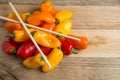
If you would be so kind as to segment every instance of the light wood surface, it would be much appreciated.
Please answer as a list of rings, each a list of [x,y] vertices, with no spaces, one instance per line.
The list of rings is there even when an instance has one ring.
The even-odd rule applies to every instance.
[[[85,50],[78,51],[77,50],[78,54],[71,55],[69,56],[65,56],[64,58],[57,68],[51,72],[47,73],[43,73],[40,69],[27,69],[23,67],[21,63],[22,61],[21,59],[15,56],[11,56],[6,54],[5,53],[1,48],[1,45],[0,48],[0,79],[3,80],[58,80],[56,79],[63,80],[119,80],[120,78],[119,74],[120,74],[120,25],[120,7],[118,6],[56,6],[57,9],[60,10],[64,9],[71,10],[74,14],[72,18],[73,24],[73,28],[71,32],[73,34],[84,36],[87,36],[90,42],[89,47]],[[38,6],[39,5],[16,5],[17,10],[21,12],[31,11],[35,10]],[[0,4],[0,14],[1,16],[5,16],[10,12],[12,12],[11,8],[6,4]],[[0,45],[4,39],[5,41],[5,37],[7,33],[3,27],[3,25],[2,27],[4,21],[0,20]]]

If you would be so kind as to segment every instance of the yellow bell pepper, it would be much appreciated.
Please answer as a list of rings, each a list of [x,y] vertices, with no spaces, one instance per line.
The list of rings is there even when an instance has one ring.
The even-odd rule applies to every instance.
[[[62,22],[67,19],[70,19],[72,16],[73,15],[71,11],[65,10],[61,10],[63,11],[59,11],[55,16],[56,20],[56,24],[58,24]]]
[[[51,48],[56,48],[61,46],[61,41],[60,43],[59,39],[56,38],[56,37],[49,33],[43,31],[37,30],[34,34],[34,36],[33,36],[36,42],[40,45]]]
[[[67,34],[66,35],[70,33],[72,26],[72,21],[68,19],[64,21],[57,25],[55,29],[53,30],[55,31],[63,34]]]
[[[24,22],[26,22],[26,18],[30,15],[32,15],[28,12],[26,13],[19,13],[20,16]],[[18,19],[14,13],[9,13],[7,17],[11,19],[18,20]]]
[[[11,36],[13,37],[14,41],[19,42],[23,42],[29,39],[29,37],[24,29],[20,30],[17,30],[13,31],[12,35]],[[34,32],[36,30],[32,28],[28,28],[28,29],[30,32]]]
[[[42,56],[38,53],[37,55],[27,58],[23,61],[23,65],[28,68],[37,68],[42,66],[45,65],[45,62]]]
[[[49,66],[46,64],[42,66],[42,70],[43,72],[47,72],[51,71],[59,64],[63,57],[63,53],[60,49],[56,48],[54,48],[51,53],[47,56],[47,58],[51,65],[51,67],[47,67]]]

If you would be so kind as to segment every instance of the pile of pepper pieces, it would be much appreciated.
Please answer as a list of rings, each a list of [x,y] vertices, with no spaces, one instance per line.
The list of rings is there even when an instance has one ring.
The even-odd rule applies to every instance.
[[[2,47],[4,51],[8,54],[12,55],[16,55],[21,58],[23,59],[23,65],[28,68],[37,68],[41,67],[43,72],[47,72],[51,71],[59,64],[63,57],[64,56],[69,55],[72,53],[76,53],[75,50],[76,49],[80,50],[85,49],[88,47],[88,42],[86,37],[82,36],[78,36],[70,34],[70,32],[72,28],[72,22],[70,19],[72,16],[72,12],[67,10],[65,10],[57,11],[56,9],[50,0],[46,0],[46,1],[40,4],[39,7],[39,12],[38,10],[31,13],[27,12],[28,13],[19,13],[20,16],[25,23],[27,23],[40,27],[57,32],[74,37],[81,39],[78,41],[63,37],[58,35],[54,35],[50,33],[39,30],[32,28],[28,28],[28,29],[35,40],[38,44],[43,53],[45,54],[52,67],[50,69],[38,51],[23,28],[21,24],[12,22],[9,21],[5,22],[4,27],[10,34],[7,39],[2,43]],[[7,17],[11,19],[18,20],[15,14],[13,13],[9,13]]]

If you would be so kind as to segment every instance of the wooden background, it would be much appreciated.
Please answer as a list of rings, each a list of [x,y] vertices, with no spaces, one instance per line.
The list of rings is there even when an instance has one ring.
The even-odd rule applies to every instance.
[[[57,9],[60,10],[64,9],[71,10],[74,14],[72,18],[73,24],[73,28],[71,32],[71,33],[88,37],[90,44],[88,48],[89,49],[78,51],[79,54],[75,55],[72,55],[64,57],[62,61],[56,69],[51,72],[47,73],[43,73],[40,69],[28,69],[24,68],[21,63],[23,61],[17,57],[8,55],[2,50],[0,46],[0,80],[59,80],[109,80],[120,80],[120,75],[119,77],[120,71],[120,21],[120,1],[118,0],[52,0],[52,1]],[[12,12],[11,8],[6,4],[10,1],[14,3],[18,11],[23,12],[29,11],[33,11],[34,9],[38,8],[38,4],[42,1],[40,0],[20,0],[22,1],[14,0],[0,0],[0,14],[1,16],[5,16],[10,12]],[[1,46],[2,41],[4,40],[7,33],[4,29],[3,26],[3,22],[5,21],[0,20],[0,44]]]

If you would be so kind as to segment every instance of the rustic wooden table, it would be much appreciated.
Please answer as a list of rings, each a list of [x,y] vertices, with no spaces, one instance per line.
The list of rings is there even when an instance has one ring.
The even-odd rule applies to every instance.
[[[120,75],[119,77],[120,71],[120,21],[120,9],[119,4],[120,4],[119,0],[91,0],[74,0],[76,1],[70,0],[52,0],[52,1],[57,9],[58,10],[62,10],[64,9],[71,10],[74,14],[72,18],[73,24],[73,28],[71,32],[71,33],[84,36],[87,36],[90,42],[91,42],[88,48],[89,49],[78,51],[79,54],[71,55],[67,57],[64,57],[62,61],[56,69],[51,72],[47,73],[43,73],[40,69],[27,69],[23,67],[21,63],[22,61],[20,58],[13,56],[8,55],[2,50],[0,46],[0,80],[59,80],[88,80],[120,80]],[[15,0],[0,0],[0,15],[2,16],[6,16],[9,12],[13,12],[12,11],[8,4],[5,4],[9,1],[11,1],[16,4],[17,5],[15,5],[18,11],[21,12],[31,11],[37,8],[38,8],[38,4],[42,1],[36,0],[23,0],[19,1]],[[0,44],[1,46],[2,41],[4,40],[7,33],[3,27],[4,20],[0,20]]]

